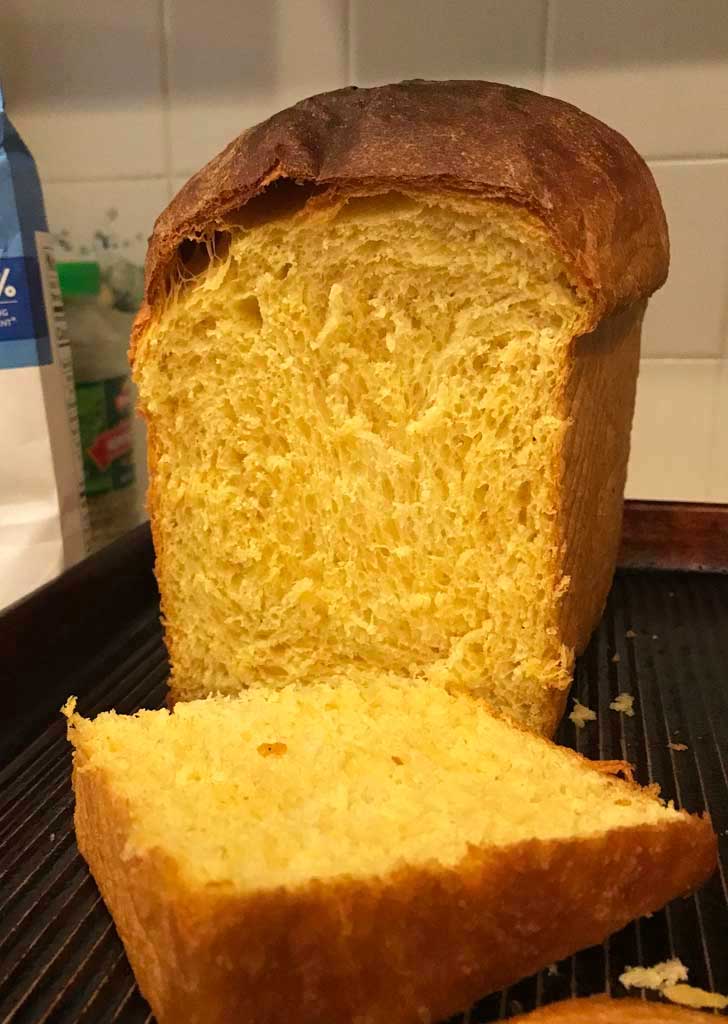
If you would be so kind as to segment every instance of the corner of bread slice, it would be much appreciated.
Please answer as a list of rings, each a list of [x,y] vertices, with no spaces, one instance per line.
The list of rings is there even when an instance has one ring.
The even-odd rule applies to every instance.
[[[303,1024],[435,1022],[466,1008],[475,1000],[611,934],[630,921],[699,886],[715,867],[716,841],[709,820],[664,806],[654,794],[597,770],[582,758],[491,716],[475,702],[434,688],[309,686],[178,705],[175,712],[142,712],[134,717],[104,715],[74,728],[77,839],[114,919],[142,990],[161,1024],[184,1020],[216,1024],[238,1019],[275,1024],[294,1015]]]

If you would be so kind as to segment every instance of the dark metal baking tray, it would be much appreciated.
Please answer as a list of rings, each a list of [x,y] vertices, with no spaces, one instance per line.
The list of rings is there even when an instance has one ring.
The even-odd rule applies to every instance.
[[[167,662],[160,629],[149,534],[145,526],[14,607],[0,619],[0,681],[3,696],[0,759],[0,1022],[18,1024],[140,1024],[153,1018],[138,991],[116,932],[76,847],[73,832],[70,754],[58,709],[68,695],[75,692],[84,715],[113,707],[124,712],[161,705],[166,691]],[[687,965],[692,985],[728,993],[728,613],[728,574],[631,569],[618,571],[602,623],[577,666],[573,696],[597,712],[597,719],[580,731],[566,718],[558,739],[591,757],[632,761],[640,783],[659,782],[664,796],[691,810],[709,810],[720,839],[722,866],[700,892],[628,927],[607,941],[479,1003],[463,1018],[473,1024],[499,1019],[548,1001],[605,991],[624,994],[617,978],[626,965],[651,964],[676,955]],[[635,696],[635,714],[630,718],[608,708],[619,692]]]

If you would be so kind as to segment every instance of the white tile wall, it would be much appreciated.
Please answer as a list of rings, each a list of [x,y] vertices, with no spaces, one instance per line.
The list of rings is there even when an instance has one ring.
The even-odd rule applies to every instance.
[[[722,359],[716,386],[716,394],[713,419],[708,474],[707,501],[728,502],[728,422],[728,359]]]
[[[484,78],[538,90],[542,87],[546,7],[537,0],[460,0],[456,4],[439,0],[352,0],[350,29],[352,82],[359,85],[375,85],[408,78]]]
[[[168,50],[170,155],[173,172],[189,176],[243,130],[304,96],[347,85],[346,0],[270,0],[266,2],[231,0],[173,0],[168,6],[166,22]]]
[[[632,454],[626,492],[628,497],[701,501],[722,497],[714,492],[710,476],[713,428],[721,361],[711,359],[649,360],[642,360],[638,385],[638,396],[632,440]],[[728,492],[721,498],[728,501]]]
[[[728,13],[726,0],[564,0],[550,0],[545,91],[579,105],[624,133],[646,157],[701,156],[728,155]]]
[[[0,39],[0,72],[7,101],[36,160],[45,181],[79,181],[140,176],[162,176],[165,172],[161,64],[162,22],[158,3],[147,0],[95,0],[3,0]]]
[[[44,196],[49,226],[53,233],[61,237],[67,259],[89,258],[88,253],[108,247],[110,252],[117,251],[131,262],[142,265],[153,220],[171,198],[167,178],[147,178],[85,182],[81,184],[69,182],[49,182],[44,185]],[[62,250],[57,257],[63,258]]]
[[[4,0],[0,46],[0,75],[12,114],[39,162],[52,227],[67,229],[75,246],[90,244],[97,229],[111,231],[130,258],[140,259],[155,215],[187,177],[243,128],[304,95],[352,82],[365,85],[408,77],[474,77],[501,80],[562,96],[621,129],[648,158],[664,197],[672,238],[672,273],[666,288],[653,299],[647,318],[628,490],[632,497],[728,501],[728,0],[454,0],[268,0],[123,0],[95,0]]]
[[[668,282],[651,300],[645,327],[643,354],[649,357],[720,356],[724,348],[727,330],[728,296],[728,160],[656,162],[652,169],[662,196],[671,235],[671,264]],[[728,122],[728,103],[725,116]]]

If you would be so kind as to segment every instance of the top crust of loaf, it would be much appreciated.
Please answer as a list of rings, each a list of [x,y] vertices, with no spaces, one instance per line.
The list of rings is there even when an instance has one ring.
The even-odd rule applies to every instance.
[[[146,261],[146,305],[137,322],[136,335],[142,332],[173,268],[179,246],[186,238],[198,239],[229,223],[232,215],[276,180],[286,179],[336,193],[377,191],[401,188],[448,192],[459,191],[526,207],[546,225],[579,284],[592,296],[592,327],[604,316],[653,293],[666,279],[669,258],[667,228],[659,194],[647,165],[623,136],[572,105],[524,89],[478,81],[429,82],[418,80],[368,89],[350,87],[308,98],[246,131],[188,181],[155,223]]]

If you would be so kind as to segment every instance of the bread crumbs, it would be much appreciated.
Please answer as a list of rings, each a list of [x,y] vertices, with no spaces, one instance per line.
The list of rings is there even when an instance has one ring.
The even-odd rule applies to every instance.
[[[621,659],[619,653],[615,653],[610,660],[614,663],[619,663]]]
[[[688,970],[677,957],[667,961],[658,963],[651,967],[628,967],[619,977],[620,983],[627,989],[636,987],[660,991],[666,986],[673,986],[688,980]]]
[[[623,714],[629,717],[633,717],[635,713],[634,710],[634,696],[626,693],[620,693],[614,701],[610,702],[609,708]]]
[[[676,751],[685,751],[689,749],[687,745],[683,743],[670,741],[668,744],[669,749]]]
[[[584,728],[585,722],[596,720],[597,716],[593,710],[583,705],[576,699],[574,699],[574,707],[569,718],[578,729]]]
[[[710,1009],[723,1010],[728,1008],[728,997],[719,993],[710,992],[688,984],[688,970],[679,959],[675,958],[647,968],[639,967],[629,967],[620,975],[619,980],[626,988],[638,987],[657,991],[667,999],[677,1004],[698,1009]]]
[[[687,984],[665,985],[661,990],[662,994],[669,1000],[680,1005],[687,1006],[697,1009],[713,1009],[722,1010],[728,1008],[728,997],[719,993],[710,992]]]
[[[628,629],[625,634],[626,638],[632,639],[637,637],[637,633],[633,630],[632,629]]]

